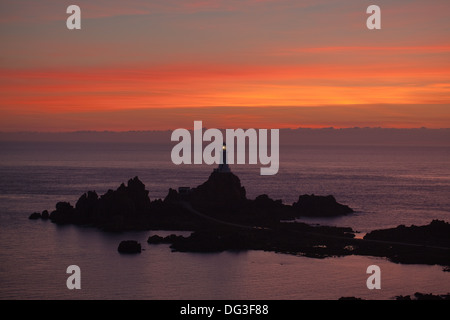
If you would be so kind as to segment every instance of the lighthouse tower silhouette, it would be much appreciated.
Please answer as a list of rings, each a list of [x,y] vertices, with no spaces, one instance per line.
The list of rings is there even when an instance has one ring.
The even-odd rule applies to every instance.
[[[226,143],[223,143],[222,150],[222,154],[220,163],[217,169],[214,170],[214,171],[223,173],[227,173],[231,172],[227,162],[227,158]]]

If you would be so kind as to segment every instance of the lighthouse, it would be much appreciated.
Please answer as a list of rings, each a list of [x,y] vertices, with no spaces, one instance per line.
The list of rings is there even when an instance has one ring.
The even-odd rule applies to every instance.
[[[226,147],[226,143],[223,143],[222,150],[222,154],[220,163],[217,169],[215,169],[216,172],[227,173],[231,172],[231,171],[227,163],[227,156]]]

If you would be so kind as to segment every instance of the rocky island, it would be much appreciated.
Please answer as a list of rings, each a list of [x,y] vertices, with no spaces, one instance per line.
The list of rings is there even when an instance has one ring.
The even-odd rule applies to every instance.
[[[148,244],[170,243],[172,250],[191,252],[215,252],[227,250],[265,250],[318,258],[333,256],[362,255],[385,257],[394,262],[436,264],[446,267],[450,266],[450,225],[442,221],[433,221],[429,226],[408,228],[404,226],[393,229],[372,231],[362,239],[356,239],[354,230],[344,227],[314,226],[294,221],[302,216],[327,217],[350,214],[354,211],[346,205],[338,203],[333,196],[302,195],[291,205],[283,204],[281,200],[275,200],[264,194],[252,199],[246,198],[246,191],[237,176],[228,170],[224,172],[216,169],[203,184],[193,188],[170,189],[165,198],[151,201],[143,183],[136,177],[121,185],[115,190],[109,190],[99,197],[95,191],[90,191],[82,195],[73,207],[69,202],[59,202],[50,214],[33,213],[29,219],[47,218],[57,224],[71,224],[95,227],[105,231],[150,230],[185,230],[192,231],[191,235],[186,237],[173,235],[166,237],[153,236],[148,239]]]
[[[118,247],[118,252],[123,253],[141,253],[141,244],[134,240],[123,240],[125,241],[121,241]]]
[[[150,200],[144,184],[136,177],[128,181],[127,185],[122,184],[115,190],[109,190],[104,194],[100,196],[94,191],[89,191],[80,197],[74,207],[68,202],[58,202],[54,210],[48,216],[48,211],[44,210],[51,221],[58,224],[90,225],[108,231],[144,230],[157,229],[180,230],[197,230],[210,225],[215,221],[216,224],[220,222],[239,225],[268,227],[276,225],[282,220],[291,220],[303,216],[329,217],[353,213],[351,208],[337,202],[333,196],[300,195],[298,201],[290,205],[283,204],[281,200],[274,200],[265,194],[258,196],[254,200],[246,198],[246,192],[238,177],[231,172],[222,172],[214,171],[204,183],[195,188],[169,189],[167,196],[163,199]],[[29,219],[37,219],[44,217],[44,213],[34,212]]]

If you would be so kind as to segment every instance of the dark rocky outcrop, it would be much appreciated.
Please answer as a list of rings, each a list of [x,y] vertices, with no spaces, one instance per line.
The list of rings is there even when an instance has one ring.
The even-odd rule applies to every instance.
[[[194,214],[179,204],[181,202],[189,203],[191,207],[205,215],[222,222],[245,224],[251,226],[258,225],[265,226],[276,225],[282,220],[292,220],[302,215],[312,215],[327,216],[343,214],[353,211],[346,206],[340,204],[331,196],[326,197],[314,196],[300,196],[298,202],[291,206],[283,204],[281,200],[274,200],[264,193],[253,200],[247,199],[245,189],[236,175],[230,172],[213,171],[204,183],[181,194],[174,189],[170,189],[164,200],[158,199],[151,201],[148,196],[149,192],[137,177],[130,179],[126,185],[122,183],[116,190],[109,190],[104,194],[100,196],[94,191],[89,191],[80,196],[74,207],[68,202],[58,202],[55,210],[45,216],[55,223],[60,224],[66,224],[89,225],[110,231],[161,229],[182,230],[193,230],[210,225],[212,221]],[[33,215],[32,219],[38,219],[41,217]]]
[[[261,250],[292,254],[315,258],[321,258],[333,256],[360,255],[385,257],[394,262],[401,263],[407,263],[449,266],[450,262],[449,247],[432,247],[424,245],[419,245],[386,241],[355,239],[353,229],[327,226],[312,226],[299,222],[295,223],[280,223],[270,228],[256,228],[247,229],[231,226],[212,225],[208,228],[195,231],[188,237],[170,237],[162,238],[152,237],[148,243],[170,243],[173,250],[187,252],[218,252],[228,250]]]
[[[394,296],[395,300],[405,300],[409,301],[414,300],[450,300],[450,294],[437,295],[432,293],[428,294],[420,293],[421,292],[416,292],[412,297],[409,295],[404,296],[400,295],[401,296]],[[365,299],[352,296],[348,296],[350,297],[342,297],[337,300],[356,300],[360,301]]]
[[[34,220],[40,219],[41,217],[41,213],[37,212],[32,213],[29,217],[29,219]]]
[[[99,197],[95,191],[89,191],[80,197],[74,207],[68,202],[57,202],[55,210],[50,213],[49,218],[54,223],[65,224],[89,225],[108,231],[143,230],[188,230],[194,232],[188,237],[171,235],[166,237],[153,236],[148,239],[148,244],[169,243],[173,251],[214,252],[226,250],[267,250],[317,258],[348,255],[367,255],[387,258],[394,262],[436,264],[446,267],[450,266],[450,230],[448,222],[433,220],[429,226],[411,227],[400,226],[392,229],[371,231],[362,239],[354,239],[354,231],[350,228],[312,226],[297,222],[284,222],[300,216],[328,217],[347,214],[354,211],[347,206],[339,204],[333,196],[301,195],[293,205],[283,204],[281,200],[274,200],[265,194],[258,196],[253,200],[247,199],[245,190],[237,176],[230,172],[213,171],[205,183],[193,189],[183,188],[179,192],[172,188],[164,199],[150,200],[144,184],[136,177],[121,185],[115,190],[109,190]],[[125,243],[121,246],[120,251],[139,251],[136,243]],[[38,219],[44,216],[44,212],[31,215],[29,219]]]
[[[34,220],[40,219],[45,220],[49,219],[49,212],[46,210],[45,210],[41,212],[43,213],[36,212],[32,213],[29,217],[29,219]]]
[[[240,180],[237,176],[230,172],[223,173],[221,172],[213,171],[206,182],[191,190],[188,199],[193,206],[203,208],[212,208],[235,209],[243,205],[246,201],[246,190],[241,184]]]
[[[150,244],[163,244],[161,243],[167,244],[171,244],[180,239],[185,238],[182,236],[178,236],[174,234],[171,234],[171,235],[164,237],[163,237],[156,235],[150,236],[147,241]]]
[[[167,243],[171,243],[169,242],[165,242],[165,239],[163,237],[156,235],[152,235],[154,236],[150,236],[147,241],[150,244],[154,244]]]
[[[303,223],[281,223],[275,228],[271,229],[258,227],[247,229],[231,226],[217,225],[213,227],[197,230],[187,237],[171,235],[164,238],[157,236],[150,236],[147,242],[151,244],[166,243],[170,243],[172,250],[184,252],[216,252],[227,251],[262,250],[280,252],[319,258],[337,255],[346,255],[350,253],[345,247],[353,238],[353,234],[350,234],[351,229],[347,228],[329,227],[313,227]]]
[[[423,226],[417,226],[413,225],[409,227],[401,225],[394,228],[379,230],[375,230],[365,235],[363,239],[372,240],[378,240],[424,245],[446,247],[450,248],[450,224],[444,221],[438,220],[433,220],[430,224]]]
[[[175,189],[170,189],[168,194],[164,201],[165,204],[172,203],[182,200],[190,203],[196,209],[201,212],[218,219],[242,224],[255,225],[257,224],[265,226],[276,224],[281,220],[291,220],[303,216],[329,217],[334,216],[345,215],[354,212],[351,208],[345,205],[338,203],[333,196],[325,196],[305,195],[299,196],[299,201],[291,205],[283,204],[281,200],[273,200],[266,194],[259,195],[253,200],[246,198],[246,189],[242,186],[239,178],[231,172],[225,172],[213,171],[206,182],[191,190],[186,194],[179,194]]]
[[[43,210],[41,214],[41,218],[44,220],[50,219],[49,218],[49,214],[48,210]]]
[[[398,300],[450,300],[450,294],[446,294],[438,295],[430,293],[431,294],[426,294],[418,292],[417,292],[411,297],[410,295],[402,296],[396,296],[395,299]]]
[[[106,230],[115,231],[119,231],[129,229],[139,229],[141,218],[149,213],[151,204],[145,185],[136,177],[129,180],[127,186],[122,183],[116,191],[109,190],[103,195],[100,198],[95,191],[90,191],[82,195],[78,200],[75,207],[66,202],[61,202],[57,203],[56,208],[49,217],[52,222],[59,224],[87,224],[96,226]]]
[[[393,228],[379,230],[375,230],[366,234],[363,239],[366,246],[357,249],[355,254],[361,254],[377,256],[383,256],[394,262],[411,264],[415,263],[428,264],[432,265],[436,264],[444,266],[450,266],[450,227],[449,223],[438,220],[433,220],[430,224],[422,226],[414,226],[407,227],[403,225]]]
[[[326,196],[306,195],[300,195],[298,201],[292,205],[296,212],[298,216],[321,217],[329,217],[346,215],[354,212],[349,206],[338,203],[335,198],[331,195]]]
[[[49,215],[50,220],[51,220],[60,224],[67,224],[76,223],[76,221],[75,208],[68,202],[58,202],[56,205],[56,209],[50,213],[50,217]]]
[[[118,251],[121,253],[141,253],[141,244],[134,240],[123,240],[125,241],[121,241],[118,247]]]

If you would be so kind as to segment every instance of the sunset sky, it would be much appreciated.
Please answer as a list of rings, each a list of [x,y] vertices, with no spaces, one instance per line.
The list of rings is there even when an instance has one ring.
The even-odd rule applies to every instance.
[[[73,0],[69,1],[25,0],[0,0],[0,131],[148,130],[192,128],[194,120],[202,120],[206,127],[234,128],[239,127],[289,128],[306,127],[415,127],[450,128],[450,1],[446,0],[370,0],[213,0],[205,1],[169,0],[154,1],[138,0]],[[72,4],[79,5],[82,13],[81,30],[67,30],[66,25],[66,8]],[[381,7],[381,30],[368,30],[366,26],[366,9],[371,3]]]

